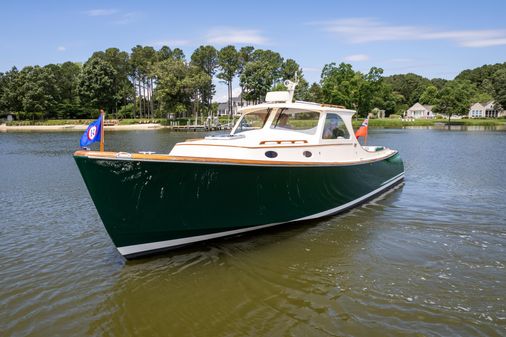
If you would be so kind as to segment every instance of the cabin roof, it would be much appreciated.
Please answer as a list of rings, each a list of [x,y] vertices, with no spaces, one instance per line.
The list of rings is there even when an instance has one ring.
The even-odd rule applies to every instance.
[[[238,111],[243,114],[264,109],[273,108],[288,108],[306,110],[314,111],[319,112],[336,112],[342,114],[348,114],[352,115],[356,113],[356,111],[350,109],[334,107],[324,105],[317,103],[301,102],[287,103],[283,102],[281,103],[263,103],[256,105],[249,106],[239,109]]]

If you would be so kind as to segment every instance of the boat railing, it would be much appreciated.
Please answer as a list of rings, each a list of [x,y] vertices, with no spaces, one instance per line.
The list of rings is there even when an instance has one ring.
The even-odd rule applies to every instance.
[[[260,145],[281,144],[304,144],[308,143],[307,140],[263,140],[265,141],[260,141]]]

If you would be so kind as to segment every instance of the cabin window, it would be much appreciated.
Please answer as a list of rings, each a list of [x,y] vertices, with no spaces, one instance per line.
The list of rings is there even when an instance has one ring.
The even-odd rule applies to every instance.
[[[332,113],[327,113],[325,121],[324,130],[322,136],[323,139],[349,139],[350,135],[344,122],[340,116],[336,114]]]
[[[271,129],[293,131],[305,133],[310,135],[315,134],[319,119],[320,113],[312,111],[301,110],[293,109],[280,109],[277,113],[271,126]]]
[[[259,129],[263,128],[268,118],[271,108],[266,110],[262,110],[253,112],[243,115],[238,123],[237,127],[234,133],[238,133],[251,130]]]

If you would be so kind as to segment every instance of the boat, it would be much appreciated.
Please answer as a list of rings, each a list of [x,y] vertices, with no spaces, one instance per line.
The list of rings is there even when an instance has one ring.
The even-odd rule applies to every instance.
[[[168,155],[150,152],[132,153],[80,149],[74,153],[74,158],[106,230],[120,254],[128,259],[196,242],[234,235],[275,226],[291,227],[296,222],[329,216],[345,211],[385,192],[401,182],[404,177],[404,167],[398,151],[382,146],[362,146],[354,135],[351,118],[356,112],[345,107],[292,100],[296,83],[285,81],[288,91],[268,92],[264,103],[243,107],[240,111],[241,116],[229,134],[208,136],[201,139],[190,139],[176,144]]]

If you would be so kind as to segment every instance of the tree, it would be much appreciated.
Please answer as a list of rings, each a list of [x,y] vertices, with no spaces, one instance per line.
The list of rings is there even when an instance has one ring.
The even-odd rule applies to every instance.
[[[45,115],[52,117],[57,100],[59,99],[57,90],[56,79],[50,66],[43,67],[37,66],[32,67],[30,66],[22,69],[21,73],[24,80],[21,89],[22,96],[21,97],[22,107],[23,111],[28,112],[34,119],[36,115],[42,117]]]
[[[232,114],[232,82],[239,69],[239,54],[234,46],[229,45],[221,49],[218,54],[218,65],[221,71],[217,76],[218,78],[222,80],[227,84],[228,90],[228,108],[229,114]]]
[[[294,81],[296,77],[301,79],[302,75],[302,70],[296,61],[292,59],[287,59],[287,60],[283,62],[281,66],[280,73],[281,80],[289,80]]]
[[[411,106],[419,101],[421,95],[427,86],[432,83],[428,79],[421,76],[411,73],[406,74],[394,75],[393,76],[385,77],[385,81],[391,86],[394,91],[402,95],[405,99],[402,103]]]
[[[133,86],[128,77],[131,70],[130,69],[129,55],[126,51],[121,51],[117,48],[109,48],[104,51],[94,52],[90,58],[100,58],[110,64],[116,70],[116,75],[113,81],[113,88],[115,104],[114,107],[113,112],[117,111],[119,107],[125,105],[132,100],[134,93]]]
[[[199,102],[198,96],[202,87],[206,85],[211,80],[210,76],[197,66],[185,63],[182,59],[167,59],[156,64],[155,72],[158,79],[155,95],[160,104],[163,111],[174,113],[178,116],[180,115],[187,116],[190,109],[194,114],[198,118]]]
[[[55,110],[57,118],[73,118],[82,116],[85,117],[85,112],[79,99],[79,96],[77,91],[79,75],[82,69],[82,64],[71,62],[66,62],[55,67],[55,74],[59,95],[59,99],[57,102]]]
[[[177,115],[187,112],[190,101],[189,95],[184,86],[184,80],[187,75],[187,65],[181,60],[177,60],[170,58],[156,64],[155,73],[158,79],[157,85],[155,93],[156,98],[160,103],[160,109],[165,112],[171,112]]]
[[[3,76],[2,81],[2,90],[0,100],[0,109],[4,111],[13,112],[18,112],[22,111],[21,92],[22,85],[23,83],[22,76],[16,67],[12,67],[11,70],[7,71]]]
[[[494,73],[492,80],[495,88],[494,97],[495,101],[501,105],[502,107],[506,107],[506,68],[503,68]]]
[[[247,64],[251,61],[252,55],[255,49],[253,46],[243,46],[239,51],[239,61],[238,74],[239,78],[241,77],[244,71],[246,64]],[[241,82],[239,83],[241,90],[241,105],[242,107],[243,96],[242,94],[244,90],[242,83]]]
[[[321,86],[317,83],[315,82],[309,87],[307,96],[304,100],[310,101],[313,102],[319,102],[323,101],[322,95],[322,91]]]
[[[434,78],[430,80],[431,84],[437,88],[437,90],[441,90],[448,81],[448,80],[440,78]]]
[[[154,85],[154,64],[157,62],[159,55],[153,47],[136,45],[138,46],[132,48],[132,52],[130,56],[130,72],[137,92],[135,96],[139,98],[139,116],[148,116],[152,117],[154,112],[154,105],[152,96]],[[172,57],[174,53],[172,50]]]
[[[447,83],[439,93],[434,110],[434,112],[444,114],[448,116],[448,122],[450,125],[451,115],[463,115],[467,113],[472,101],[472,97],[477,93],[476,88],[469,80],[454,80]]]
[[[267,50],[257,49],[251,55],[250,59],[254,62],[259,62],[263,64],[272,74],[271,76],[273,80],[273,84],[277,82],[282,82],[284,79],[281,78],[281,68],[283,64],[283,59],[280,54],[271,50]]]
[[[384,103],[383,97],[381,96],[383,81],[383,69],[376,67],[372,67],[367,74],[363,75],[363,81],[358,81],[359,85],[358,91],[359,95],[359,99],[357,107],[358,112],[365,116],[374,108],[383,107]],[[360,72],[357,72],[358,77],[362,75]]]
[[[428,85],[425,89],[421,95],[419,100],[421,104],[425,104],[434,105],[437,103],[437,99],[438,91],[437,87],[433,85]]]
[[[257,49],[251,53],[249,62],[245,65],[242,73],[240,77],[240,81],[243,91],[245,100],[258,101],[263,100],[267,92],[275,85],[281,81],[281,68],[283,64],[283,59],[280,54],[269,50],[265,50]]]
[[[304,78],[302,69],[296,61],[292,59],[288,59],[284,61],[280,69],[281,80],[290,80],[298,83],[295,89],[294,96],[295,100],[308,100],[309,96],[309,84]],[[277,90],[286,90],[286,87],[280,82],[277,87],[280,88]]]
[[[114,80],[117,75],[117,73],[113,66],[100,58],[92,58],[84,64],[81,74],[79,75],[78,86],[79,95],[83,103],[100,108],[105,108],[109,113],[115,108],[114,87]]]
[[[176,60],[179,60],[184,61],[185,59],[185,55],[183,51],[179,48],[175,48],[172,52],[172,53],[171,57]]]
[[[269,90],[272,88],[274,80],[272,72],[267,68],[266,68],[264,63],[259,61],[247,63],[240,78],[240,81],[243,88],[243,97],[248,101],[252,101],[257,102],[263,99]]]
[[[213,95],[215,94],[215,86],[212,82],[212,79],[216,71],[218,64],[218,51],[212,46],[208,45],[206,46],[201,46],[194,51],[191,57],[191,65],[196,67],[205,74],[207,74],[208,81],[204,83],[199,81],[198,82],[202,84],[198,89],[198,96],[200,97],[201,101],[206,107],[209,112],[210,110]]]
[[[359,89],[363,78],[361,74],[354,72],[350,64],[341,63],[338,67],[334,62],[329,64],[325,65],[322,71],[320,82],[323,102],[333,104],[342,105],[356,109],[358,107],[359,99]]]

